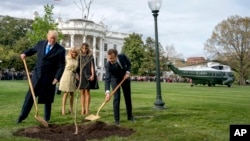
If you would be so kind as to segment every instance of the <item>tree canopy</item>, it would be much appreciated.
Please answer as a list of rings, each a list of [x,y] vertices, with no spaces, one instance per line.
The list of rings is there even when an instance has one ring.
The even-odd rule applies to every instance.
[[[141,64],[143,56],[143,45],[142,36],[138,34],[132,33],[134,34],[130,34],[129,37],[125,38],[125,40],[124,45],[122,49],[122,53],[124,53],[129,57],[133,67],[132,68],[131,72],[133,73],[131,74],[138,74],[139,70],[139,69],[141,66]]]
[[[237,16],[232,16],[230,17],[226,20],[224,20],[215,27],[211,37],[209,38],[205,44],[204,50],[208,52],[210,55],[215,56],[215,59],[225,64],[226,64],[230,65],[233,70],[237,73],[239,74],[239,78],[240,84],[244,84],[246,79],[250,74],[250,64],[249,60],[250,56],[250,18],[248,17],[242,17],[235,15]]]
[[[44,6],[44,11],[45,13],[43,17],[36,17],[32,25],[32,30],[28,31],[27,34],[28,39],[30,40],[32,44],[34,44],[38,42],[39,40],[43,39],[47,39],[47,34],[49,30],[57,30],[59,34],[59,36],[58,40],[60,40],[62,38],[62,34],[59,30],[56,23],[55,22],[53,18],[53,12],[54,6],[52,5],[48,5],[48,4]]]
[[[13,46],[20,38],[25,36],[26,32],[31,29],[31,26],[32,20],[22,19],[15,18],[7,16],[6,16],[2,18],[0,21],[0,44],[10,48],[13,48]]]
[[[0,50],[1,70],[5,68],[9,69],[14,67],[16,71],[17,70],[22,70],[23,66],[22,62],[19,57],[21,52],[35,44],[40,40],[42,39],[46,39],[47,37],[48,30],[52,29],[53,30],[57,30],[59,33],[59,39],[60,39],[62,35],[60,31],[58,30],[57,25],[54,21],[53,16],[53,11],[52,13],[54,6],[52,5],[45,5],[44,7],[44,11],[45,13],[43,17],[37,17],[34,21],[29,19],[23,19],[15,18],[7,16],[0,20]],[[35,64],[36,58],[37,57],[33,56],[27,59],[28,66],[30,67],[29,70]]]
[[[15,18],[7,16],[4,16],[0,21],[0,54],[1,66],[0,70],[2,70],[4,68],[12,68],[15,66],[16,70],[17,69],[21,68],[19,67],[21,62],[19,58],[18,59],[20,51],[18,48],[19,48],[19,40],[24,37],[27,31],[31,30],[31,28],[32,20]]]
[[[150,37],[147,38],[145,42],[145,44],[142,40],[142,36],[138,34],[132,33],[134,34],[130,34],[129,37],[125,38],[125,40],[124,45],[122,49],[122,53],[124,53],[130,58],[132,65],[132,75],[144,75],[155,76],[156,71],[156,57],[155,44],[155,40]],[[166,70],[167,69],[166,66],[167,59],[164,55],[164,52],[162,47],[160,43],[159,44],[159,50],[160,58],[159,56],[160,64],[160,68],[161,72]]]

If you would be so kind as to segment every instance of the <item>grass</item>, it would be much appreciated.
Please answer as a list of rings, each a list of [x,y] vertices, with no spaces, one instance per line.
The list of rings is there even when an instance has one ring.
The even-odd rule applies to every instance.
[[[162,110],[154,110],[154,103],[156,99],[156,84],[153,82],[132,82],[132,92],[133,112],[136,119],[136,123],[132,123],[126,120],[125,106],[123,96],[121,100],[121,127],[133,128],[136,132],[128,137],[120,137],[114,136],[104,139],[104,141],[141,141],[139,140],[148,141],[205,141],[229,141],[229,124],[250,124],[250,86],[240,86],[236,85],[231,88],[224,86],[209,87],[205,86],[200,86],[190,87],[190,84],[186,83],[161,83],[162,100],[165,102],[166,109]],[[16,124],[15,122],[20,112],[24,97],[28,88],[28,81],[0,81],[0,141],[39,141],[34,139],[13,136],[12,133],[19,129],[38,125],[38,122],[33,118],[34,114],[34,108],[27,119],[22,124]],[[60,115],[61,107],[61,103],[62,95],[56,95],[55,100],[53,104],[51,122],[57,124],[73,123],[72,117],[68,115],[64,116]],[[94,115],[104,99],[104,83],[99,81],[100,89],[91,91],[91,111]],[[100,111],[101,121],[105,122],[109,124],[113,124],[112,102],[110,102]],[[39,105],[39,116],[43,117],[43,105]],[[80,115],[80,110],[79,99],[78,102],[77,110]],[[78,121],[80,122],[82,118],[79,114]]]

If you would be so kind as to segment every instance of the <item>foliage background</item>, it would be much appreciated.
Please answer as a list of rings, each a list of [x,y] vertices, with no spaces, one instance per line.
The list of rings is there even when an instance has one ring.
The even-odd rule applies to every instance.
[[[250,78],[250,62],[248,61],[250,57],[250,17],[241,17],[237,15],[229,17],[216,25],[210,37],[204,45],[204,49],[210,57],[207,61],[217,61],[230,66],[236,74],[239,84],[245,84],[246,80]],[[19,56],[24,50],[33,46],[38,40],[45,39],[49,29],[53,29],[59,32],[59,40],[63,38],[63,36],[53,18],[53,13],[54,5],[44,5],[44,17],[36,17],[35,20],[21,19],[5,16],[0,22],[0,71],[11,70],[21,71],[24,69]],[[124,45],[121,52],[124,53],[131,59],[132,65],[132,75],[138,75],[155,76],[156,65],[155,50],[155,40],[148,36],[144,42],[142,39],[142,35],[137,33],[131,33],[125,40]],[[164,71],[170,71],[167,67],[167,62],[170,61],[180,60],[184,62],[181,54],[176,51],[173,45],[168,45],[164,48],[159,41],[160,61],[160,72],[162,76]],[[91,0],[85,5],[78,5],[81,10],[82,8],[82,16],[88,18],[88,14],[93,0]],[[32,56],[27,59],[29,70],[32,70],[36,60],[36,56]]]

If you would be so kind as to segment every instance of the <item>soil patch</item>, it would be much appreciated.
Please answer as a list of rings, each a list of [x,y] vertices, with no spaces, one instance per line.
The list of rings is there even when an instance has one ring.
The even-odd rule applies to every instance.
[[[37,127],[31,127],[19,130],[12,135],[16,136],[23,136],[33,138],[38,138],[42,140],[53,141],[84,141],[94,139],[102,139],[111,136],[116,136],[125,137],[130,135],[135,132],[133,129],[126,128],[114,125],[109,125],[105,123],[100,121],[98,121],[88,124],[78,124],[78,134],[74,134],[75,132],[75,126],[74,124],[66,125],[60,125],[52,124],[48,126],[50,127],[41,127],[43,126]]]

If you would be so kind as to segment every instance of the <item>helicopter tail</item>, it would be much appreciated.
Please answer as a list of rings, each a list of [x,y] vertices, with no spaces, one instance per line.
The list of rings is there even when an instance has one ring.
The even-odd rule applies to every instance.
[[[168,68],[169,68],[176,74],[181,74],[181,71],[172,64],[172,62],[168,62],[167,64]]]

